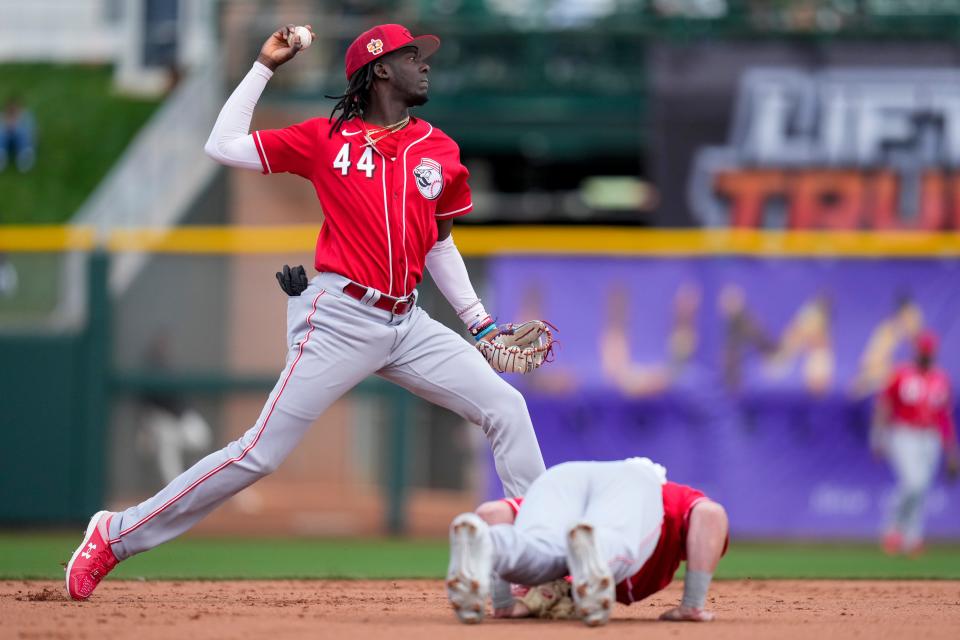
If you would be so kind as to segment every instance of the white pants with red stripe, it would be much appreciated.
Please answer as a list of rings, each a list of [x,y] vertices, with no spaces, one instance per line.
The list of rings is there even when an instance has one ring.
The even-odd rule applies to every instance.
[[[327,272],[314,278],[302,295],[288,299],[288,355],[286,365],[257,422],[238,440],[200,460],[153,497],[118,514],[110,523],[110,542],[119,560],[156,546],[184,532],[225,500],[276,469],[297,445],[308,428],[336,400],[368,376],[374,373],[458,414],[482,428],[491,445],[506,496],[522,495],[545,468],[523,396],[495,373],[476,349],[461,336],[434,320],[418,306],[402,318],[362,303],[341,292],[348,279]]]
[[[663,518],[662,486],[665,482],[665,470],[644,457],[612,462],[569,462],[552,467],[537,479],[526,494],[514,524],[492,526],[491,533],[494,550],[494,571],[503,579],[516,584],[535,585],[568,575],[566,541],[569,530],[579,522],[594,526],[594,536],[602,558],[606,561],[617,583],[637,573],[653,552],[659,540]]]

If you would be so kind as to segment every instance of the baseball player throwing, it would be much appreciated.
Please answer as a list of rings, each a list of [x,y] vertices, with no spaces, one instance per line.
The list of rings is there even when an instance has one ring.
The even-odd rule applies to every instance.
[[[379,25],[360,35],[347,49],[345,64],[349,85],[329,118],[317,117],[279,130],[248,131],[259,96],[278,67],[295,57],[303,44],[289,26],[274,32],[266,41],[255,64],[224,105],[205,147],[210,157],[229,166],[271,173],[290,172],[312,181],[325,217],[317,241],[315,266],[319,274],[311,280],[286,268],[280,276],[281,285],[288,294],[288,360],[256,423],[241,438],[198,462],[150,499],[117,513],[102,511],[92,516],[83,541],[67,565],[66,588],[73,599],[87,599],[103,577],[120,561],[176,537],[237,492],[273,471],[296,446],[307,429],[334,401],[371,374],[377,374],[480,425],[490,442],[506,496],[520,496],[545,468],[523,396],[492,371],[483,355],[450,329],[434,321],[416,303],[416,288],[426,268],[476,340],[493,340],[498,330],[475,293],[451,234],[452,220],[472,209],[467,169],[461,164],[457,145],[444,133],[409,112],[427,101],[430,67],[425,60],[440,47],[436,36],[414,37],[401,25]]]
[[[924,503],[940,462],[941,452],[946,451],[948,473],[954,477],[960,469],[960,459],[954,422],[949,379],[945,371],[935,366],[937,339],[930,331],[923,331],[916,340],[914,362],[903,366],[894,372],[885,389],[877,398],[871,435],[871,446],[878,457],[887,456],[897,479],[897,486],[882,546],[888,554],[917,554],[922,550],[923,536]]]
[[[662,614],[661,620],[710,621],[714,617],[705,607],[707,592],[716,567],[728,544],[728,521],[723,507],[695,489],[667,481],[665,469],[643,457],[613,462],[570,462],[553,467],[535,481],[525,497],[485,503],[474,513],[463,513],[452,521],[450,533],[451,551],[447,580],[448,597],[460,621],[470,623],[482,620],[488,595],[492,595],[495,614],[499,617],[569,617],[559,611],[569,590],[573,602],[568,612],[591,626],[607,623],[614,600],[629,605],[667,587],[683,559],[687,562],[683,597],[680,605]],[[533,585],[534,599],[515,600],[508,584]],[[570,582],[559,580],[569,574]]]

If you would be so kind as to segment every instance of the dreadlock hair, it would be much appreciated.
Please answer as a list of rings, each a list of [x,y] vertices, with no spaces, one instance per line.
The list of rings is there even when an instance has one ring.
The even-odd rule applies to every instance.
[[[377,61],[373,61],[354,72],[343,95],[326,97],[330,99],[338,99],[330,115],[331,120],[338,112],[341,112],[329,132],[330,137],[334,131],[339,131],[343,124],[355,116],[362,116],[369,103],[369,98],[374,79],[373,66]]]

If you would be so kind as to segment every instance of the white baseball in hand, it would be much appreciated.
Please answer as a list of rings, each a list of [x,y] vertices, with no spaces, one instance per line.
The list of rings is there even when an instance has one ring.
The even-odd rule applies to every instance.
[[[312,34],[305,26],[297,26],[289,32],[288,38],[287,40],[290,47],[294,46],[297,36],[299,36],[301,45],[301,49],[306,49],[312,44]]]

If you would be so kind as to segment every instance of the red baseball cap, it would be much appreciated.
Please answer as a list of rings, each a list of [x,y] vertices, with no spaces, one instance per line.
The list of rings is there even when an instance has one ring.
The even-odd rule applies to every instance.
[[[923,330],[918,336],[916,340],[915,346],[918,354],[923,355],[930,356],[934,355],[938,347],[938,338],[931,330]]]
[[[433,35],[425,35],[413,37],[408,29],[399,24],[386,24],[376,26],[358,36],[348,48],[345,57],[345,70],[348,81],[357,70],[381,56],[404,47],[413,46],[418,48],[421,58],[425,59],[432,55],[440,46],[440,39]]]

